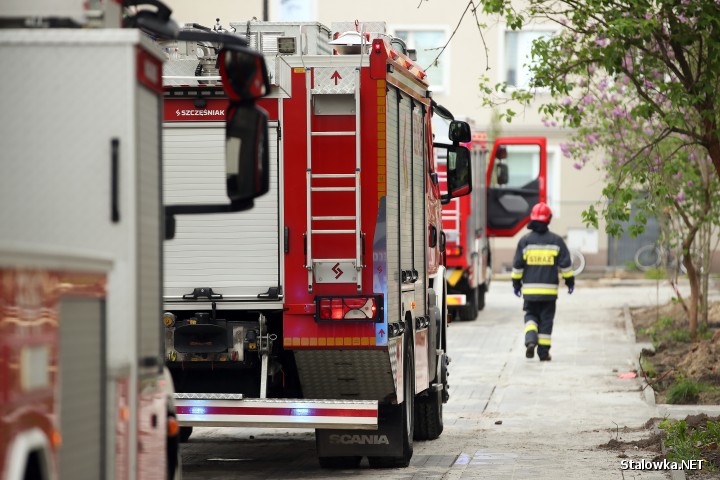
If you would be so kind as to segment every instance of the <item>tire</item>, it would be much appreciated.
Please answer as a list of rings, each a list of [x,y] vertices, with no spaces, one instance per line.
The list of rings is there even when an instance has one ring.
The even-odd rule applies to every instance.
[[[642,271],[647,271],[660,265],[661,261],[661,256],[660,252],[656,246],[652,244],[648,244],[641,247],[637,250],[634,256],[634,262],[638,269]]]
[[[193,427],[180,427],[180,431],[179,435],[181,443],[185,443],[189,441],[190,438],[193,431]]]
[[[580,251],[576,250],[571,250],[570,252],[572,263],[573,275],[576,276],[580,275],[584,270],[586,263],[585,257]]]
[[[175,479],[179,469],[180,469],[180,440],[179,434],[171,437],[167,436],[166,442],[167,462],[166,460],[167,472],[167,479],[171,480]],[[168,419],[176,416],[173,414],[168,414]]]
[[[336,457],[318,457],[319,465],[320,463],[321,468],[330,469],[336,469],[357,468],[362,460],[362,456],[340,456]]]
[[[458,307],[458,311],[460,320],[466,321],[470,321],[475,320],[479,312],[478,308],[477,297],[477,289],[473,289],[466,292],[466,298],[467,302],[465,306]]]
[[[486,302],[485,301],[487,288],[485,283],[484,285],[479,285],[477,288],[477,305],[478,311],[480,311],[484,310]]]
[[[439,437],[443,431],[444,427],[443,420],[443,409],[442,392],[431,392],[429,396],[417,398],[415,402],[415,419],[414,440],[433,440]]]
[[[414,356],[410,340],[412,337],[412,332],[406,332],[404,364],[404,377],[410,381],[404,382],[404,401],[399,405],[392,406],[392,411],[391,415],[397,415],[401,416],[403,444],[402,452],[401,456],[395,457],[368,457],[368,461],[371,468],[404,468],[408,466],[412,457],[413,453],[414,421],[415,420],[414,409],[415,402],[414,397],[415,384],[414,379]]]

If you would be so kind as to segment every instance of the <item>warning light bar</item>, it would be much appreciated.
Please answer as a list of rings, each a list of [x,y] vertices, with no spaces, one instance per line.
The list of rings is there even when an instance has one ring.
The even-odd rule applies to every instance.
[[[446,255],[451,256],[461,256],[463,252],[462,246],[457,245],[455,246],[447,246],[446,249]]]
[[[355,322],[382,322],[384,317],[383,312],[383,295],[373,295],[371,296],[356,296],[328,297],[320,296],[316,297],[316,321],[321,322],[350,321]]]

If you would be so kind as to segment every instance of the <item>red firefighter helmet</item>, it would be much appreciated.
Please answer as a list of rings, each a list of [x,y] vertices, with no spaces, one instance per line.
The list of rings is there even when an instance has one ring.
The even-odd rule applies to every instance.
[[[545,202],[540,202],[533,207],[531,213],[530,219],[539,221],[545,223],[549,223],[552,216],[552,212],[549,206]]]

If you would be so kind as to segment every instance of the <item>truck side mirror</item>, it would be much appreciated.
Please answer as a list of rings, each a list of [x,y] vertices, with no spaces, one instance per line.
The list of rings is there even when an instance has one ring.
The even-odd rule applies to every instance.
[[[268,192],[269,188],[269,172],[268,117],[265,111],[259,108],[252,102],[243,102],[229,105],[226,124],[226,179],[227,193],[232,205],[239,207],[248,203],[252,206],[253,199]]]
[[[466,143],[471,141],[471,132],[469,124],[467,122],[454,120],[450,122],[449,131],[449,140],[455,144],[460,143]]]
[[[231,102],[255,100],[269,93],[271,86],[264,58],[260,52],[251,48],[234,45],[227,45],[218,53],[218,66],[224,89]]]
[[[471,193],[472,188],[471,179],[472,178],[471,171],[470,152],[468,148],[457,145],[447,146],[447,173],[448,195],[451,198],[460,197]]]
[[[496,168],[496,179],[497,185],[504,185],[508,184],[509,180],[509,169],[507,164],[503,163],[498,163],[495,168]]]
[[[253,199],[267,192],[269,188],[268,118],[266,113],[255,105],[254,101],[270,92],[270,84],[264,59],[260,52],[246,47],[229,45],[221,50],[218,56],[219,69],[224,89],[230,100],[226,118],[226,159],[227,193],[232,204],[240,209],[244,205],[252,206]]]

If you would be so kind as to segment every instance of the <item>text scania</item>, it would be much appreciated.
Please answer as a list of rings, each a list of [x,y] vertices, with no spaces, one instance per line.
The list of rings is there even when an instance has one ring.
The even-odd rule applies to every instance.
[[[389,445],[389,441],[386,435],[368,435],[332,434],[329,438],[331,444],[336,444],[351,445],[355,444],[364,445]]]
[[[198,110],[200,109],[185,110],[177,109],[175,113],[179,117],[194,117],[217,116],[225,116],[225,109],[206,109]]]

